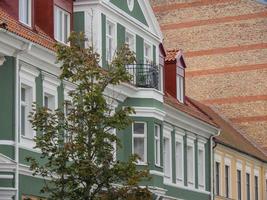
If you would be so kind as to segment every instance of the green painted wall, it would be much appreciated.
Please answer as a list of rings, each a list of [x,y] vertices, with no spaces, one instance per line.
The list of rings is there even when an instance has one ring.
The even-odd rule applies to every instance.
[[[125,27],[118,23],[117,26],[117,48],[120,49],[125,43]]]
[[[139,21],[145,25],[148,26],[148,24],[144,15],[144,13],[143,13],[139,3],[138,0],[133,0],[135,1],[134,3],[134,7],[132,11],[130,11],[128,7],[127,2],[126,0],[111,0],[110,2],[112,3],[119,8],[125,12]]]
[[[14,179],[15,178],[9,179],[0,178],[0,187],[10,187],[10,188],[14,187]],[[14,178],[14,174],[15,173],[8,172],[0,172],[0,175],[13,175]]]
[[[45,197],[45,195],[40,193],[40,191],[43,187],[44,185],[44,181],[45,180],[34,177],[22,175],[19,175],[19,192],[20,200],[22,197],[20,196],[25,195],[29,195],[41,197]]]
[[[16,61],[14,57],[5,57],[6,61],[5,62],[1,67],[0,65],[0,92],[1,96],[0,111],[0,139],[3,140],[13,140],[14,142],[15,136],[15,89],[16,67]]]
[[[144,57],[144,40],[141,36],[137,35],[136,36],[136,57],[137,63],[140,62],[138,63],[143,63]]]
[[[15,157],[15,151],[14,146],[6,145],[0,145],[0,153],[12,159],[16,158]]]
[[[102,35],[102,66],[103,68],[107,68],[106,53],[106,16],[103,14],[101,14],[101,19]]]

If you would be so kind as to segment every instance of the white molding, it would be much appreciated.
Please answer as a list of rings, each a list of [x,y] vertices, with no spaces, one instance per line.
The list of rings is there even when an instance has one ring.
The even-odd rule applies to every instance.
[[[14,175],[13,174],[7,175],[9,174],[0,174],[0,179],[13,179],[14,177]]]
[[[11,140],[0,140],[0,145],[9,145],[14,146],[15,145],[15,141]]]
[[[154,170],[150,170],[149,173],[155,175],[159,176],[164,177],[164,173],[162,172],[161,172]]]
[[[13,200],[13,198],[16,194],[16,191],[18,191],[14,188],[4,187],[0,187],[0,200]]]
[[[143,117],[150,117],[158,119],[162,121],[163,121],[166,113],[163,111],[157,108],[151,107],[131,107],[135,110],[135,114],[131,114],[130,116]]]
[[[163,183],[166,185],[171,186],[177,188],[186,190],[196,192],[210,195],[210,192],[208,191],[201,190],[194,188],[183,186],[177,185],[173,183]]]

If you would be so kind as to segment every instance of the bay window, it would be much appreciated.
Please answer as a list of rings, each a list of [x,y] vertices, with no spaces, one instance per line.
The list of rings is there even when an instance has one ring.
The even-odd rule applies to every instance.
[[[65,44],[67,44],[67,41],[70,34],[70,14],[64,10],[56,6],[55,5],[54,12],[54,36],[56,40]]]
[[[155,144],[155,165],[160,166],[160,127],[159,125],[155,125],[154,127],[155,141],[154,146]]]
[[[144,45],[144,62],[145,64],[149,64],[153,63],[152,52],[152,46],[150,44],[146,43]]]
[[[26,25],[31,26],[32,24],[32,0],[19,0],[19,18],[20,22],[21,22]]]
[[[139,157],[138,163],[141,164],[145,164],[147,161],[147,140],[146,142],[147,132],[146,123],[142,122],[137,122],[133,123],[133,153],[138,155]]]

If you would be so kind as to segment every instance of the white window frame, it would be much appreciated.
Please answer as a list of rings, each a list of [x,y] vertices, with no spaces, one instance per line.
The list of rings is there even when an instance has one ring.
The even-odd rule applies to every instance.
[[[214,167],[214,191],[215,195],[221,195],[222,193],[222,156],[216,153],[215,152]],[[220,178],[219,183],[219,194],[217,194],[216,190],[217,186],[216,171],[216,163],[219,163],[219,180]]]
[[[184,68],[178,65],[176,67],[176,92],[177,100],[182,103],[184,103],[184,91],[185,77],[185,73]]]
[[[198,158],[198,187],[199,189],[204,191],[206,188],[206,171],[205,173],[206,166],[205,145],[206,141],[204,140],[198,139],[198,154],[197,152]],[[202,166],[199,166],[199,151],[202,151],[203,155],[202,160],[203,158],[202,162]],[[200,183],[200,173],[202,174],[203,178],[202,183]]]
[[[256,194],[255,187],[256,189],[255,177],[259,178],[258,179],[258,188],[257,186],[258,190],[258,200],[260,199],[260,189],[259,191],[260,187],[259,189],[260,183],[260,172],[259,174],[260,170],[258,166],[257,168],[254,169],[254,178],[253,176],[254,180],[254,199]]]
[[[195,166],[196,168],[195,163],[196,165],[195,160],[195,139],[197,139],[193,136],[189,135],[187,135],[187,149],[186,147],[187,152],[187,186],[190,188],[195,188]],[[192,148],[192,154],[194,156],[190,159],[188,156],[189,155],[188,151],[188,147]],[[190,176],[192,176],[192,181],[190,180],[189,179]],[[192,168],[192,169],[189,168],[193,167]]]
[[[242,161],[238,160],[236,166],[237,170],[236,168],[236,182],[237,200],[238,200],[239,196],[238,198],[238,176],[237,171],[238,169],[241,173],[241,199],[245,198],[243,196],[243,185],[244,181],[243,178],[244,180],[243,173],[243,165]]]
[[[117,46],[117,24],[113,21],[111,19],[107,18],[106,21],[106,60],[109,64],[111,62],[115,54]],[[112,25],[114,30],[113,31],[112,35],[111,36],[108,32],[108,26],[111,25]],[[111,45],[111,49],[110,58],[109,56],[108,39],[111,39],[112,41]]]
[[[153,63],[153,46],[150,42],[146,41],[144,43],[144,64],[149,64]],[[146,47],[149,47],[150,49],[150,55],[146,55]]]
[[[224,169],[225,171],[225,166],[228,166],[229,171],[228,174],[229,172],[228,176],[229,175],[228,179],[228,183],[229,189],[228,187],[229,193],[229,197],[227,198],[232,198],[232,184],[231,177],[232,179],[231,173],[232,169],[231,164],[231,159],[226,157],[224,159]],[[225,188],[226,184],[226,175],[224,170],[224,181],[225,179],[224,183],[225,182],[224,191],[224,195],[226,198],[226,186]]]
[[[155,156],[154,154],[155,158],[155,165],[159,167],[160,167],[161,163],[160,165],[161,161],[161,147],[160,149],[161,143],[160,135],[161,131],[161,126],[157,124],[155,124],[154,127],[154,148]],[[157,136],[156,133],[156,126],[158,131],[157,132]]]
[[[132,124],[132,154],[136,153],[134,151],[134,138],[143,138],[144,140],[144,161],[142,161],[138,160],[137,163],[139,165],[147,165],[147,123],[142,121],[134,121]],[[136,123],[140,123],[144,124],[144,132],[143,136],[142,134],[135,134],[134,131],[134,124]]]
[[[25,25],[29,26],[30,28],[32,25],[32,0],[19,0],[19,21]],[[25,4],[28,4],[28,8],[26,8]],[[28,14],[27,12],[28,10]],[[28,24],[27,22],[28,20]]]
[[[64,44],[68,44],[67,40],[70,35],[70,13],[69,13],[61,8],[55,5],[54,8],[54,38],[59,42]],[[60,28],[59,26],[60,24],[58,20],[62,21],[61,22],[61,30],[62,32],[60,34]],[[67,37],[65,34],[65,26],[67,29]],[[60,18],[59,13],[62,12],[61,19],[58,18]],[[64,20],[65,16],[67,16],[67,22]],[[65,40],[66,38],[66,42]]]
[[[163,130],[163,163],[164,179],[164,183],[172,183],[172,143],[171,134],[173,130],[172,127],[170,127],[166,125],[164,125]],[[169,154],[167,154],[170,157],[168,158],[170,162],[169,165],[169,169],[166,168],[166,163],[165,165],[166,160],[165,156],[166,152],[165,151],[165,146],[164,144],[165,138],[169,140],[169,150],[168,148]],[[169,173],[166,173],[167,172]]]
[[[54,98],[54,108],[48,108],[52,110],[52,111],[58,108],[58,90],[57,92],[59,85],[60,87],[60,80],[56,77],[47,73],[44,73],[43,71],[43,106],[45,106],[45,95],[53,96]]]
[[[21,61],[20,60],[19,66],[20,64],[20,69],[19,76],[20,80],[19,85],[19,102],[21,99],[21,87],[24,86],[31,88],[31,93],[28,107],[29,107],[28,113],[32,111],[32,107],[31,103],[36,102],[36,79],[39,75],[39,71],[35,68]],[[33,148],[35,145],[33,139],[36,135],[36,133],[32,128],[30,123],[26,117],[25,136],[21,135],[21,132],[20,135],[20,143],[29,148]],[[19,119],[20,129],[21,127],[21,118],[20,120],[21,114],[21,105],[20,103],[19,110]]]
[[[178,130],[175,130],[175,153],[176,173],[176,184],[180,185],[184,185],[184,138],[185,134],[182,132]],[[181,149],[178,150],[177,148],[177,144],[178,142],[181,148]],[[177,166],[180,165],[179,167]],[[179,170],[180,168],[180,172]]]
[[[251,171],[251,167],[250,166],[246,166],[245,182],[246,186],[245,188],[246,188],[245,192],[246,196],[245,194],[246,198],[247,198],[247,175],[248,173],[250,178],[249,179],[249,183],[250,189],[249,187],[250,195],[250,200],[252,200],[252,178],[254,178],[250,175],[252,175]]]
[[[136,36],[132,31],[128,30],[126,30],[125,33],[125,44],[127,44],[128,45],[130,50],[134,52],[136,52]],[[129,35],[132,37],[133,41],[131,42],[133,42],[133,46],[132,46],[126,42],[126,38],[128,34]]]

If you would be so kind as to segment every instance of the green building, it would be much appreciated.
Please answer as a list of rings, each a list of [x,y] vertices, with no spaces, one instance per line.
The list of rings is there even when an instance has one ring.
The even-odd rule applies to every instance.
[[[66,40],[72,28],[76,31],[84,31],[88,39],[86,45],[92,45],[101,57],[101,64],[104,69],[112,58],[117,48],[126,43],[136,54],[136,63],[130,66],[126,66],[128,70],[134,77],[132,83],[124,83],[117,87],[109,87],[105,93],[117,99],[114,107],[128,105],[135,108],[136,114],[132,116],[134,123],[124,131],[115,133],[122,139],[123,148],[117,152],[117,159],[125,160],[133,153],[137,153],[141,158],[137,164],[140,168],[149,167],[152,178],[148,183],[144,183],[154,194],[155,199],[173,199],[206,200],[212,197],[211,171],[212,155],[212,136],[218,135],[218,129],[208,116],[184,95],[184,75],[185,65],[181,51],[168,52],[167,57],[162,45],[162,35],[158,24],[148,1],[144,0],[76,0],[73,7],[73,1],[66,1],[66,5],[57,0],[36,1],[34,8],[28,9],[33,5],[31,0],[15,0],[11,10],[8,3],[0,4],[0,92],[1,96],[0,113],[0,200],[14,199],[18,200],[30,197],[35,200],[41,198],[40,190],[43,184],[42,177],[33,177],[25,158],[28,156],[39,157],[39,150],[34,148],[34,143],[33,139],[36,134],[27,119],[33,102],[47,107],[53,110],[61,106],[64,100],[69,98],[67,93],[75,87],[68,82],[62,82],[57,78],[60,73],[59,65],[55,63],[56,59],[53,46],[56,41],[67,44]]]

